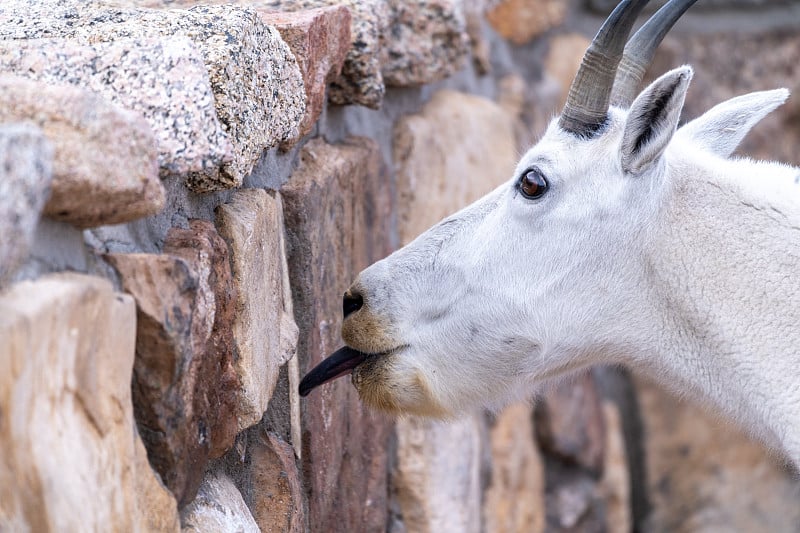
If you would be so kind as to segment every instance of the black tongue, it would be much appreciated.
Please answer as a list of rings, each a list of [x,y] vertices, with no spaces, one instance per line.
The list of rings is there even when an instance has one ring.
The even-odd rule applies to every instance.
[[[367,358],[368,354],[363,353],[346,346],[341,348],[328,357],[306,374],[299,386],[299,394],[304,397],[311,392],[311,390],[324,383],[351,372],[357,366]]]

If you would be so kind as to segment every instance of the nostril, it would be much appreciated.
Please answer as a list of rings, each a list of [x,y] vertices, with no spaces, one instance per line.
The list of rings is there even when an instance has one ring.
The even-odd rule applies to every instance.
[[[343,299],[343,313],[345,318],[352,313],[360,309],[363,305],[363,298],[361,294],[355,291],[349,290],[344,294]]]

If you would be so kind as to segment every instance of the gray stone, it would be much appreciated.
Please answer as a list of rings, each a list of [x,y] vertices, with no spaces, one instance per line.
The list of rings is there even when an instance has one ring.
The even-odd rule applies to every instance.
[[[0,287],[4,286],[27,256],[41,211],[48,196],[52,175],[52,147],[40,129],[30,124],[8,124],[0,126]]]
[[[208,472],[200,486],[196,499],[181,512],[182,533],[262,533],[238,490],[231,479],[221,472]]]
[[[50,197],[44,208],[44,215],[84,228],[108,224],[119,224],[159,212],[164,206],[164,190],[159,179],[156,143],[149,125],[137,114],[117,107],[94,93],[68,85],[54,86],[13,76],[1,76],[0,81],[0,121],[31,121],[37,124],[54,147],[53,179]]]
[[[208,74],[202,59],[192,41],[184,37],[125,39],[107,43],[85,44],[59,39],[39,39],[28,41],[0,41],[0,69],[46,83],[75,85],[95,92],[121,107],[140,113],[152,128],[157,140],[161,172],[167,174],[186,174],[216,169],[231,157],[231,145],[217,117]]]
[[[391,22],[384,39],[385,50],[382,72],[387,86],[415,86],[443,79],[465,66],[469,51],[469,38],[466,32],[466,19],[462,2],[458,0],[391,0]]]

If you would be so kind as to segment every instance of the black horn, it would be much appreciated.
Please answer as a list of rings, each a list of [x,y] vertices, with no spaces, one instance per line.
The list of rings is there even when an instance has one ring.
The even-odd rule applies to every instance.
[[[626,42],[636,18],[649,0],[622,0],[607,18],[584,55],[581,65],[571,85],[565,106],[560,117],[559,124],[562,129],[583,136],[591,136],[605,123],[617,67],[622,57]]]
[[[655,13],[639,30],[630,40],[625,47],[622,59],[618,67],[611,98],[611,105],[628,108],[638,93],[638,89],[646,71],[652,62],[656,49],[675,23],[697,0],[671,0]]]

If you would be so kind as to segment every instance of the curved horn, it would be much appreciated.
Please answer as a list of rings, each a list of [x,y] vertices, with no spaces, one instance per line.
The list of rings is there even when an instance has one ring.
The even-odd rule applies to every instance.
[[[607,18],[584,55],[581,65],[571,85],[565,106],[560,117],[559,126],[563,129],[578,135],[591,135],[599,129],[606,119],[613,84],[617,67],[621,59],[627,38],[636,19],[649,0],[622,0]]]
[[[612,105],[628,108],[635,98],[640,84],[646,71],[651,64],[657,48],[667,33],[686,10],[694,4],[697,0],[671,0],[655,13],[639,30],[630,40],[625,47],[623,57],[619,64],[613,88],[611,100]]]

